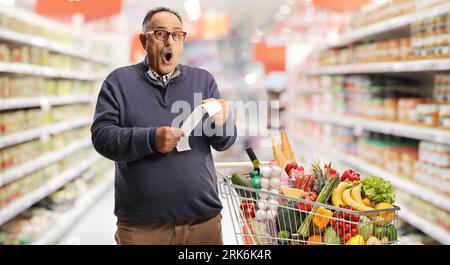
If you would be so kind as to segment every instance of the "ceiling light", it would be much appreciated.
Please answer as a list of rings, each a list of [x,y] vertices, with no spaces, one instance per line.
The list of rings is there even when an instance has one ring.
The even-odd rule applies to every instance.
[[[248,74],[246,75],[244,80],[247,85],[251,85],[255,84],[256,80],[256,76],[253,74]]]
[[[286,19],[286,16],[282,14],[278,13],[277,12],[274,16],[275,21],[282,21]]]
[[[190,20],[194,21],[199,19],[201,16],[201,9],[199,0],[185,0],[184,5],[185,8]]]
[[[15,0],[0,0],[0,4],[1,4],[9,6],[13,6],[15,4]]]
[[[287,5],[283,5],[281,6],[280,7],[279,12],[283,15],[288,15],[290,12],[291,11],[291,7]]]
[[[286,0],[286,2],[288,5],[292,5],[295,4],[295,0]]]

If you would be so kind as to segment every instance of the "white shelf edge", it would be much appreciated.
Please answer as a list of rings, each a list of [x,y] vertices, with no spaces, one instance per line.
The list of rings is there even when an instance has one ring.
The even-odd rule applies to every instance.
[[[3,99],[0,99],[0,110],[4,110],[17,109],[31,107],[40,107],[45,104],[52,106],[61,105],[65,105],[79,103],[84,103],[91,102],[95,96],[94,94],[74,94],[76,95],[54,96],[27,97]]]
[[[298,73],[308,75],[321,75],[344,74],[380,73],[389,73],[396,72],[394,73],[407,72],[432,71],[441,71],[450,70],[450,58],[444,59],[432,59],[418,60],[394,62],[382,62],[358,64],[349,64],[325,66],[320,66],[310,69],[300,70]]]
[[[113,171],[108,171],[100,182],[100,183],[93,187],[77,201],[74,207],[67,212],[60,216],[56,222],[46,231],[37,239],[31,244],[35,245],[48,245],[55,244],[72,228],[74,223],[78,221],[82,216],[97,200],[100,197],[113,185],[114,180],[113,175]]]
[[[91,117],[85,116],[86,117],[81,117],[69,120],[36,128],[19,132],[17,133],[0,137],[0,148],[4,148],[13,145],[21,143],[27,141],[39,138],[40,137],[58,133],[65,131],[85,125],[90,124],[92,121]]]
[[[390,181],[393,186],[417,197],[433,204],[439,208],[450,211],[450,201],[446,196],[438,194],[438,193],[426,187],[424,187],[412,181],[401,177],[394,173],[391,173],[377,166],[374,166],[367,162],[357,157],[345,154],[341,152],[321,147],[320,144],[315,144],[309,140],[300,139],[300,137],[296,136],[295,140],[310,149],[319,151],[335,159],[343,162],[361,170],[363,172],[378,176]]]
[[[341,47],[363,39],[372,36],[393,31],[409,25],[416,22],[429,18],[445,14],[450,11],[450,3],[446,3],[430,8],[429,8],[406,15],[398,17],[395,17],[390,19],[360,28],[352,30],[340,37],[341,40],[332,42],[330,42],[324,47],[321,49],[328,49],[332,48]]]
[[[95,154],[90,157],[79,164],[72,167],[55,177],[43,186],[23,197],[14,201],[9,205],[0,211],[0,226],[6,222],[36,203],[63,186],[68,182],[80,175],[83,171],[87,170],[90,166],[101,158],[99,155]]]
[[[400,136],[414,139],[431,141],[439,143],[448,144],[450,141],[450,131],[446,131],[438,128],[428,128],[411,125],[403,124],[396,122],[391,122],[372,120],[361,118],[345,116],[319,115],[314,114],[297,113],[295,118],[306,120],[308,120],[326,123],[330,123],[342,126],[355,128],[357,131],[362,130],[377,132],[385,134]]]
[[[410,224],[417,228],[426,234],[437,240],[443,244],[448,245],[450,244],[450,233],[444,229],[414,213],[409,210],[405,207],[400,204],[398,206],[402,209],[398,213],[399,217]]]
[[[35,75],[54,78],[62,78],[78,80],[93,81],[97,81],[102,79],[102,76],[88,72],[75,71],[66,69],[60,69],[52,67],[37,65],[22,63],[4,62],[0,62],[0,72],[19,74]]]
[[[13,168],[5,171],[0,174],[0,187],[6,184],[18,179],[39,169],[58,161],[71,154],[82,149],[91,145],[90,139],[84,139],[75,142],[58,150],[53,152],[37,158],[28,162]]]
[[[104,60],[90,56],[85,52],[77,52],[78,47],[73,47],[69,45],[48,39],[11,30],[2,28],[0,30],[0,39],[13,42],[30,45],[49,50],[55,52],[71,56],[90,61],[96,63],[104,65],[108,65],[108,63]]]

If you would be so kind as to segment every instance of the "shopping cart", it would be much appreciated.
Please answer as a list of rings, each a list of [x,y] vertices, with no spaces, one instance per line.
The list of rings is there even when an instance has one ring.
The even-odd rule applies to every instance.
[[[383,244],[390,245],[397,244],[398,213],[400,209],[397,205],[393,208],[367,211],[357,211],[309,201],[303,199],[290,197],[272,192],[240,186],[232,184],[230,177],[231,172],[250,172],[254,166],[250,163],[242,162],[225,162],[216,164],[220,194],[227,204],[235,235],[237,244],[254,245],[323,245],[356,244],[379,245]],[[267,209],[264,215],[256,212],[261,209]],[[269,164],[267,161],[260,164]],[[345,234],[349,234],[346,239]]]

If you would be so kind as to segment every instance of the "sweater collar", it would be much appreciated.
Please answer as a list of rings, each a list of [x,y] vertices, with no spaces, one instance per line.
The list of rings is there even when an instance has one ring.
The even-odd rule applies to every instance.
[[[162,76],[158,74],[155,70],[150,67],[147,60],[147,56],[146,56],[143,62],[143,63],[148,69],[146,73],[147,76],[153,81],[160,85],[164,88],[166,88],[169,81],[177,77],[181,74],[180,68],[177,64],[177,67],[171,72]]]

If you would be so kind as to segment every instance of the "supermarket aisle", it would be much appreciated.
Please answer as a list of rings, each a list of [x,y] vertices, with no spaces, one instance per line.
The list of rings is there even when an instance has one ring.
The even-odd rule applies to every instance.
[[[59,244],[71,244],[94,245],[111,245],[115,244],[114,238],[115,224],[115,216],[113,215],[114,201],[114,189],[112,185],[108,190],[91,208],[60,241]]]
[[[112,186],[85,215],[76,224],[60,241],[58,244],[69,245],[67,244],[94,245],[115,245],[114,237],[115,229],[116,229],[115,222],[116,218],[113,214],[114,202],[114,189]],[[222,211],[223,221],[222,219],[224,245],[236,244],[236,240],[226,201],[224,199],[222,203],[224,207]]]

